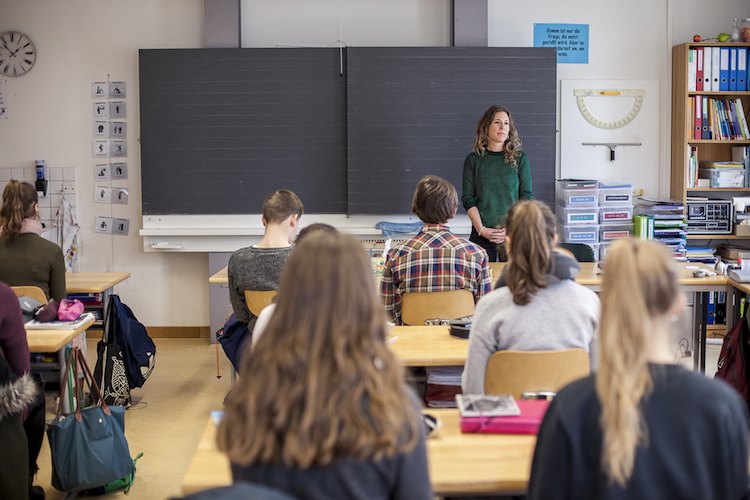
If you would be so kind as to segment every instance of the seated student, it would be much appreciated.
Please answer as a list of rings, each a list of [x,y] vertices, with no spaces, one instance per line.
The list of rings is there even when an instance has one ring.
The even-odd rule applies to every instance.
[[[388,253],[384,266],[380,290],[381,298],[389,319],[396,324],[401,324],[401,301],[404,293],[450,291],[462,289],[470,290],[474,295],[475,302],[491,291],[491,284],[487,253],[482,247],[452,233],[447,225],[447,221],[455,216],[458,208],[458,195],[451,182],[436,176],[430,175],[421,179],[415,191],[411,209],[424,223],[424,227],[415,237],[396,244]]]
[[[494,290],[478,303],[471,327],[467,358],[462,378],[462,389],[464,394],[483,394],[486,366],[491,355],[500,350],[521,350],[528,351],[582,348],[589,352],[592,369],[596,362],[596,340],[599,321],[600,303],[596,294],[572,280],[581,270],[574,258],[552,250],[557,242],[555,217],[545,204],[531,200],[522,200],[511,206],[506,217],[506,245],[509,261]]]
[[[0,498],[17,498],[44,499],[44,490],[39,486],[32,486],[33,479],[38,469],[37,460],[44,439],[45,414],[44,397],[39,383],[30,373],[30,355],[20,306],[16,294],[6,285],[0,282],[0,444]]]
[[[66,297],[65,271],[64,257],[59,246],[41,237],[42,225],[38,216],[38,199],[36,189],[29,183],[10,180],[5,187],[0,212],[0,273],[0,281],[10,286],[35,286],[41,288],[47,297],[60,301]]]
[[[275,302],[265,307],[259,314],[254,327],[251,342],[251,346],[255,345],[263,333],[271,318],[275,310],[276,306]],[[333,233],[337,232],[336,228],[328,224],[320,223],[313,223],[302,229],[296,239],[295,244],[298,244],[310,235],[318,231],[329,233]]]
[[[228,284],[231,304],[236,318],[240,321],[248,323],[248,330],[252,333],[256,318],[248,309],[244,293],[247,290],[264,291],[275,290],[278,286],[283,268],[292,250],[292,244],[297,234],[300,218],[303,212],[303,206],[297,195],[288,190],[278,190],[268,195],[264,201],[262,219],[265,230],[263,238],[255,245],[237,250],[232,255],[228,264]]]
[[[374,278],[371,263],[358,241],[346,234],[317,231],[301,241],[287,263],[278,291],[276,309],[264,334],[250,353],[242,358],[241,372],[254,375],[239,378],[225,401],[225,415],[218,429],[218,447],[229,456],[234,481],[246,481],[278,489],[300,500],[359,499],[430,500],[432,496],[428,475],[424,435],[416,399],[406,386],[402,365],[385,343],[387,326],[374,291]]]
[[[529,499],[740,499],[748,496],[748,413],[745,403],[731,387],[674,364],[674,349],[669,346],[670,332],[684,305],[683,294],[679,291],[677,266],[665,248],[651,241],[629,239],[616,242],[608,254],[602,285],[601,358],[598,372],[563,388],[549,406],[539,431],[529,483]]]

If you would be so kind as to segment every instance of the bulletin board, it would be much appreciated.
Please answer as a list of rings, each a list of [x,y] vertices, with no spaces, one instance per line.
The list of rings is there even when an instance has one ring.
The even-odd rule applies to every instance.
[[[658,80],[561,80],[561,178],[598,179],[612,178],[633,179],[635,191],[642,189],[645,197],[658,197],[659,167],[659,111],[660,105],[659,84]],[[590,143],[611,144],[641,144],[614,146],[614,160],[611,160],[611,148],[603,145],[591,146]]]

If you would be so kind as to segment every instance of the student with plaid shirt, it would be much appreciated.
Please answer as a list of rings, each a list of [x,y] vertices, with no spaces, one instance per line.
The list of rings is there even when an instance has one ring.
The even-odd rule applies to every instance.
[[[464,289],[472,291],[475,301],[491,291],[491,285],[487,253],[483,248],[461,237],[454,235],[447,226],[447,221],[455,216],[458,208],[458,196],[453,184],[435,175],[425,176],[417,185],[412,204],[412,210],[424,223],[422,230],[414,237],[396,245],[389,251],[384,266],[380,292],[383,304],[390,320],[401,325],[401,300],[404,293],[449,291]]]

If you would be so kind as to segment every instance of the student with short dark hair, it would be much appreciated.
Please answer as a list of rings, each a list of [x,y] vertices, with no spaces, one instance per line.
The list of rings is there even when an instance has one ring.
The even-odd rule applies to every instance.
[[[374,290],[374,278],[370,261],[358,240],[339,232],[315,231],[298,244],[286,267],[278,291],[276,309],[262,338],[242,359],[241,372],[251,375],[240,377],[225,400],[225,415],[218,428],[218,446],[230,459],[233,480],[250,482],[278,489],[301,500],[359,499],[432,500],[424,437],[417,400],[405,384],[403,366],[385,343],[387,327]]]
[[[292,250],[292,244],[297,234],[300,218],[303,212],[303,206],[296,194],[288,190],[278,190],[268,195],[264,201],[262,220],[266,232],[258,244],[235,251],[229,260],[228,269],[228,280],[230,299],[235,316],[239,321],[248,323],[248,328],[251,333],[257,318],[248,311],[244,294],[245,290],[264,291],[275,290],[278,286],[283,268]]]
[[[598,372],[572,383],[561,390],[549,406],[540,428],[531,469],[528,499],[533,500],[588,499],[748,499],[748,413],[746,404],[730,386],[674,364],[674,351],[669,341],[673,324],[684,308],[684,298],[679,289],[677,265],[665,247],[649,240],[626,239],[615,243],[608,254],[602,282],[601,345],[601,360]]]
[[[508,212],[506,220],[507,227],[506,242],[509,260],[493,291],[477,305],[471,328],[467,357],[462,377],[462,389],[464,394],[484,394],[485,373],[489,358],[496,352],[502,350],[515,350],[530,351],[581,348],[589,352],[592,368],[597,364],[597,333],[599,322],[600,303],[596,294],[573,280],[581,269],[575,259],[553,250],[557,242],[555,217],[547,206],[538,201],[522,200],[513,205]]]
[[[458,195],[452,184],[446,180],[431,174],[421,179],[415,191],[411,210],[425,223],[421,231],[414,237],[397,244],[388,253],[384,266],[380,291],[383,304],[390,320],[401,325],[401,301],[404,293],[449,291],[466,289],[472,292],[476,301],[491,290],[491,285],[487,253],[479,246],[453,234],[447,225],[448,220],[454,217],[458,208]]]

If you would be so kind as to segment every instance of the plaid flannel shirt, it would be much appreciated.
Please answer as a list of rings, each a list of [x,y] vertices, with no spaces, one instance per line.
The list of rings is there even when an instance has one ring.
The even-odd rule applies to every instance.
[[[381,299],[390,320],[397,324],[401,324],[401,298],[404,293],[448,291],[466,289],[472,292],[476,301],[491,290],[491,281],[486,250],[477,245],[453,234],[446,225],[436,224],[425,224],[421,231],[415,237],[396,245],[388,253],[384,266],[380,289]]]

